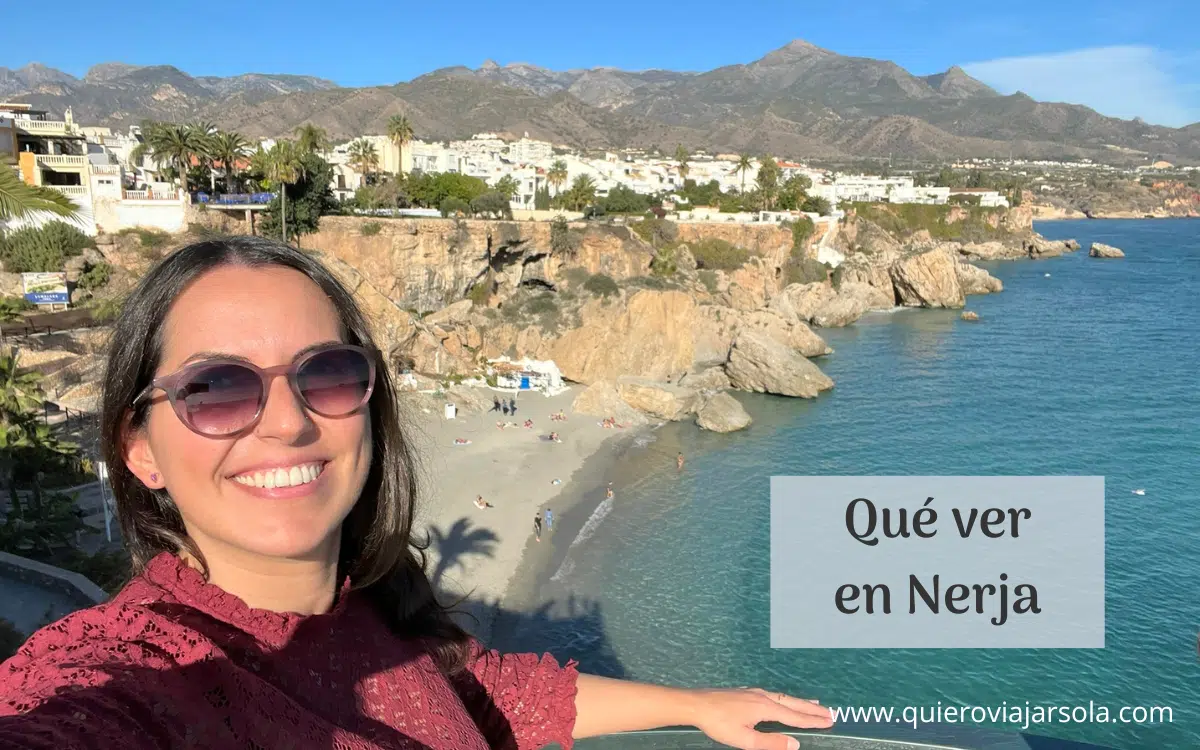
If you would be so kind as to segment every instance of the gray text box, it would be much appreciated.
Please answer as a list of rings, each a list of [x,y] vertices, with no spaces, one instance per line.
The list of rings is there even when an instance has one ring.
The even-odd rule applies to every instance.
[[[775,648],[1103,648],[1105,643],[1104,572],[1104,477],[824,477],[773,477],[771,487],[771,645]],[[847,508],[861,497],[875,507],[875,533],[869,538],[867,503],[854,503],[854,533],[877,544],[866,545],[848,530]],[[893,535],[904,529],[910,536],[885,536],[885,522]],[[927,512],[917,515],[924,508],[936,511],[935,523]],[[959,527],[971,524],[965,538]],[[907,524],[900,523],[903,508]]]

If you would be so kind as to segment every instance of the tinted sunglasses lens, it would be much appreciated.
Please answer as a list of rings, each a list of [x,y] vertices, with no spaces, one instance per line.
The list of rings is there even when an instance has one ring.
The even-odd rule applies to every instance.
[[[372,368],[369,360],[362,352],[351,349],[331,349],[314,355],[303,364],[296,376],[296,384],[301,396],[311,410],[325,416],[345,416],[360,408],[366,402],[372,383]]]
[[[262,401],[263,384],[259,375],[251,369],[235,364],[221,364],[199,369],[176,393],[176,400],[184,406],[187,415],[186,419],[195,430],[207,435],[225,435],[235,433],[247,427],[257,416]]]

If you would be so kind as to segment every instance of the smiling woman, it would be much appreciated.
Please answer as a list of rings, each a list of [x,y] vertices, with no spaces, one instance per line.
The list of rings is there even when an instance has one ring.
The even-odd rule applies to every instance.
[[[127,299],[113,333],[103,402],[105,453],[124,537],[134,562],[133,579],[108,603],[73,614],[36,633],[0,671],[0,746],[7,748],[121,747],[132,748],[416,747],[439,748],[535,747],[620,731],[688,723],[735,747],[780,750],[795,746],[794,738],[754,730],[764,720],[808,728],[830,726],[830,712],[812,702],[753,689],[692,691],[579,675],[573,661],[561,666],[551,655],[503,654],[487,650],[458,627],[434,594],[412,535],[416,492],[414,460],[402,430],[391,380],[353,298],[317,261],[290,247],[255,238],[234,238],[185,246],[155,267]]]

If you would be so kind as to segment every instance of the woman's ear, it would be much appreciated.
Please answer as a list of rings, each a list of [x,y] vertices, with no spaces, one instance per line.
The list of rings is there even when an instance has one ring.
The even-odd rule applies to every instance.
[[[143,427],[139,429],[132,428],[132,414],[128,414],[125,419],[122,431],[123,437],[123,454],[127,468],[148,488],[152,490],[162,489],[165,485],[165,481],[157,466],[150,443],[147,429]]]

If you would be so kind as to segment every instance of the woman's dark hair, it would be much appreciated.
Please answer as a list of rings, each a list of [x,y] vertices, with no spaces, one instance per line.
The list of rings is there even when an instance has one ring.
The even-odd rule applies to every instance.
[[[322,289],[338,312],[345,342],[375,350],[368,323],[349,291],[319,261],[287,245],[257,237],[232,237],[193,243],[172,253],[149,272],[127,298],[113,330],[104,385],[101,430],[103,449],[125,544],[130,553],[135,575],[158,553],[186,551],[204,566],[204,557],[186,533],[180,513],[166,490],[149,490],[125,465],[125,438],[129,431],[143,428],[148,415],[148,401],[132,407],[135,398],[153,379],[163,353],[164,323],[174,300],[196,279],[219,266],[286,267],[302,273]],[[339,575],[349,575],[352,587],[364,591],[398,635],[425,640],[441,667],[450,673],[462,669],[469,653],[469,637],[450,617],[449,610],[438,601],[425,570],[424,550],[412,537],[417,486],[415,459],[399,423],[396,395],[385,365],[380,361],[374,391],[368,404],[373,445],[371,466],[360,497],[343,524]]]

